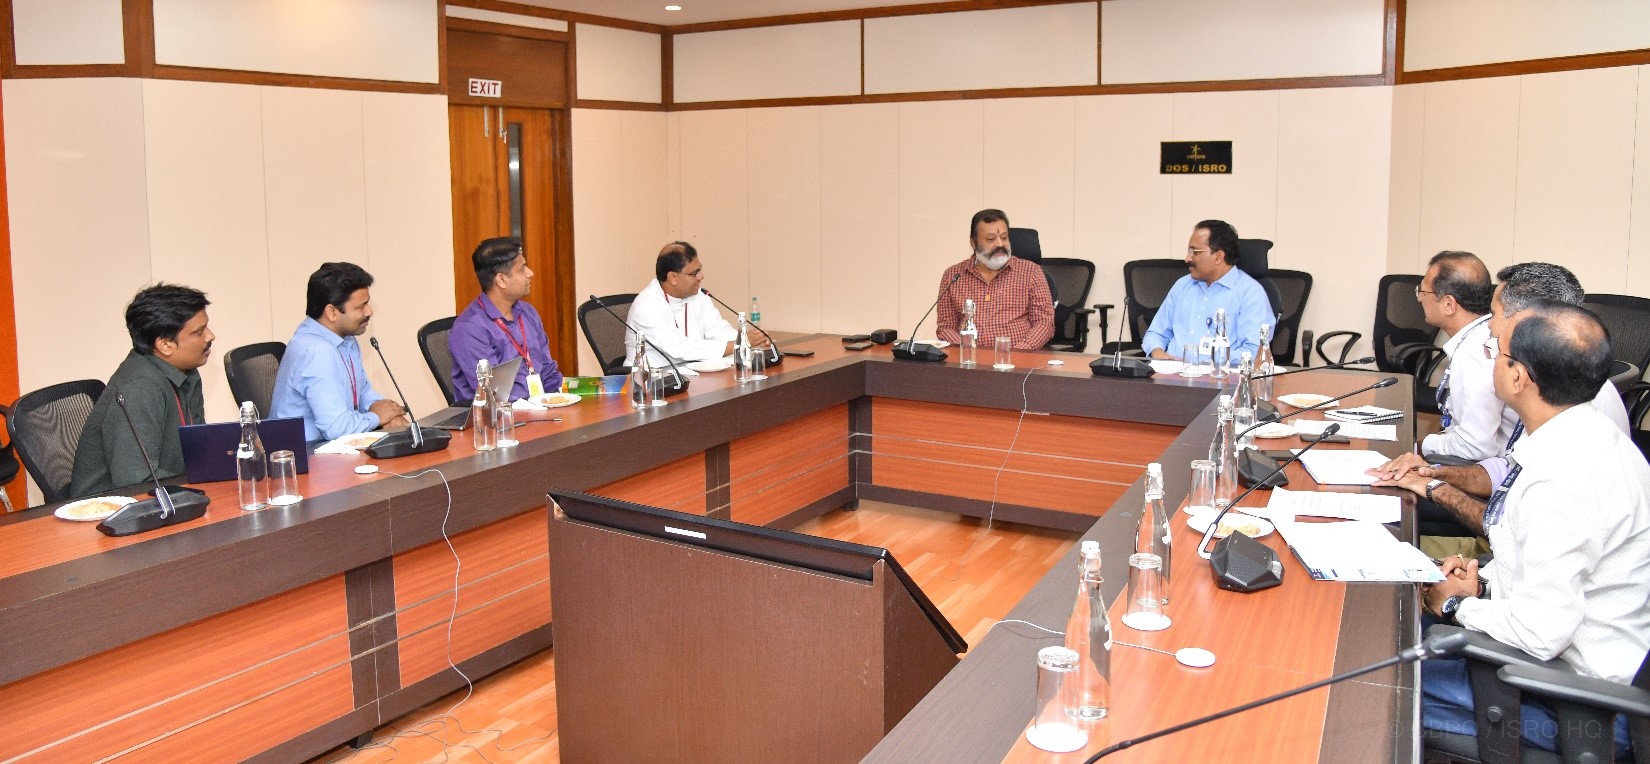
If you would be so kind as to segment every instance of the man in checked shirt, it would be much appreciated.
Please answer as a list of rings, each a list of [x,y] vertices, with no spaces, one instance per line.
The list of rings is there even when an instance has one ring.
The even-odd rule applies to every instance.
[[[940,284],[937,337],[953,343],[959,342],[966,300],[974,300],[980,347],[989,349],[997,337],[1009,337],[1015,350],[1039,349],[1052,338],[1054,331],[1054,302],[1044,273],[1036,263],[1012,256],[1009,238],[1009,222],[1005,212],[986,208],[974,214],[970,227],[970,258],[949,267],[943,274]]]

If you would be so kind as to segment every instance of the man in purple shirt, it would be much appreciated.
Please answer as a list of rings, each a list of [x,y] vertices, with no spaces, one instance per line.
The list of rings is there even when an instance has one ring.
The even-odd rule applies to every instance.
[[[483,291],[455,320],[448,341],[452,362],[451,378],[457,403],[473,398],[476,387],[475,376],[477,361],[484,358],[493,366],[517,357],[524,358],[508,397],[513,401],[561,389],[562,376],[550,353],[547,334],[539,314],[524,298],[530,294],[534,273],[524,261],[521,239],[514,237],[499,237],[482,241],[472,255],[472,263]],[[495,387],[502,388],[501,380],[495,380]]]

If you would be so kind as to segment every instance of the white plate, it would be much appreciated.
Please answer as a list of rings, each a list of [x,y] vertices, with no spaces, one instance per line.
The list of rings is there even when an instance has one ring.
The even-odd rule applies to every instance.
[[[1181,361],[1169,360],[1151,360],[1150,365],[1155,373],[1162,374],[1177,374],[1185,368],[1185,363]]]
[[[389,434],[381,431],[373,431],[344,436],[334,440],[333,442],[345,447],[358,450],[364,449],[372,446],[379,440]]]
[[[1296,434],[1295,429],[1289,424],[1281,422],[1272,422],[1256,429],[1251,433],[1252,437],[1265,439],[1290,437]]]
[[[582,400],[581,396],[574,394],[562,392],[551,392],[529,399],[532,403],[551,408],[569,406],[577,403]]]
[[[108,517],[120,508],[135,501],[133,497],[113,496],[104,496],[84,499],[70,503],[58,508],[54,514],[61,519],[82,522],[91,522],[100,521]]]
[[[1235,510],[1226,515],[1221,522],[1221,527],[1217,532],[1215,538],[1227,536],[1231,530],[1235,529],[1253,538],[1263,537],[1273,532],[1274,528],[1273,524],[1264,519],[1244,514]],[[1187,525],[1200,534],[1207,531],[1209,522],[1216,513],[1210,512],[1201,512],[1190,515],[1187,520]]]
[[[1297,393],[1278,396],[1277,400],[1293,407],[1305,409],[1335,400],[1329,396],[1310,393]]]
[[[952,344],[947,341],[936,339],[920,339],[916,340],[916,344],[926,344],[939,349],[942,349]]]
[[[726,370],[731,368],[731,364],[720,360],[712,360],[708,361],[697,361],[686,364],[687,368],[700,372],[717,372]]]

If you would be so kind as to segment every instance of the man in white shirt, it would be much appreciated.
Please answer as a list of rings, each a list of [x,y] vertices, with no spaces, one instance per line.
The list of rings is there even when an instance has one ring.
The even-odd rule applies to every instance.
[[[1643,575],[1650,557],[1650,466],[1619,428],[1590,404],[1611,365],[1610,344],[1602,324],[1586,309],[1542,299],[1504,323],[1491,346],[1495,393],[1520,415],[1526,429],[1510,456],[1513,467],[1496,489],[1482,519],[1497,554],[1480,577],[1477,562],[1451,558],[1441,567],[1447,579],[1424,589],[1424,606],[1430,615],[1481,632],[1543,660],[1559,658],[1581,674],[1626,683],[1632,679],[1650,647],[1650,579]],[[1422,667],[1424,728],[1474,735],[1472,692],[1463,659],[1427,661]],[[1552,751],[1556,724],[1543,704],[1525,702],[1521,730],[1526,741]],[[1617,718],[1617,750],[1626,749],[1625,718]],[[1483,584],[1493,581],[1493,599]]]
[[[1444,346],[1450,361],[1437,393],[1443,431],[1424,438],[1420,451],[1434,461],[1473,462],[1499,455],[1516,424],[1516,416],[1494,395],[1489,362],[1479,349],[1490,334],[1488,325],[1493,290],[1487,269],[1479,258],[1468,252],[1443,251],[1434,256],[1416,295],[1428,322],[1451,336]]]
[[[655,278],[640,291],[629,309],[629,322],[649,341],[648,360],[655,368],[668,365],[660,350],[679,363],[720,359],[732,354],[737,332],[720,314],[714,302],[699,289],[704,277],[704,267],[694,246],[679,240],[666,245],[656,258]],[[626,331],[627,358],[634,359],[638,342],[634,332]],[[752,337],[752,345],[762,345],[758,338]]]

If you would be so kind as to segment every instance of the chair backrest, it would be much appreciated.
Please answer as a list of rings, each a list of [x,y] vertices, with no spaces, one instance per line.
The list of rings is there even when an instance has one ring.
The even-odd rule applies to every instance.
[[[1409,274],[1388,274],[1379,280],[1375,319],[1371,338],[1378,368],[1385,372],[1408,372],[1395,352],[1403,345],[1432,344],[1439,330],[1426,322],[1424,311],[1415,296],[1415,289],[1420,286],[1424,276]]]
[[[604,296],[600,298],[600,305],[596,300],[588,300],[578,308],[577,316],[581,328],[605,375],[619,373],[628,365],[625,343],[626,328],[623,321],[627,320],[630,307],[637,295],[633,293]],[[605,304],[619,319],[602,309],[601,304]]]
[[[79,380],[54,385],[25,394],[12,405],[7,421],[8,434],[26,469],[39,487],[47,503],[68,500],[76,453],[85,424],[106,384],[99,380]]]
[[[418,330],[417,337],[418,343],[425,361],[449,405],[457,404],[451,378],[452,368],[452,359],[448,341],[456,316],[439,319],[429,322]]]
[[[1274,311],[1282,316],[1276,323],[1271,345],[1275,359],[1279,364],[1294,365],[1299,331],[1313,282],[1311,274],[1301,271],[1278,269],[1270,269],[1261,282],[1266,289]],[[1302,360],[1306,359],[1303,351]]]
[[[1010,227],[1009,232],[1010,248],[1013,256],[1040,263],[1043,259],[1039,235],[1036,229]]]
[[[1045,258],[1039,263],[1053,283],[1053,290],[1056,301],[1056,321],[1053,342],[1073,344],[1075,352],[1083,352],[1087,334],[1076,324],[1087,320],[1087,316],[1076,314],[1076,309],[1085,307],[1095,278],[1096,268],[1092,262],[1073,258]]]
[[[1175,282],[1189,272],[1185,260],[1164,258],[1131,261],[1124,264],[1123,271],[1126,304],[1129,312],[1128,325],[1132,342],[1140,344],[1152,320]]]
[[[273,341],[238,347],[228,352],[224,359],[225,370],[230,390],[236,403],[252,400],[262,418],[270,414],[275,383],[280,363],[284,354],[285,342]]]
[[[1614,357],[1632,364],[1642,371],[1650,367],[1650,298],[1613,294],[1587,294],[1584,301],[1585,307],[1597,314],[1610,333]]]

